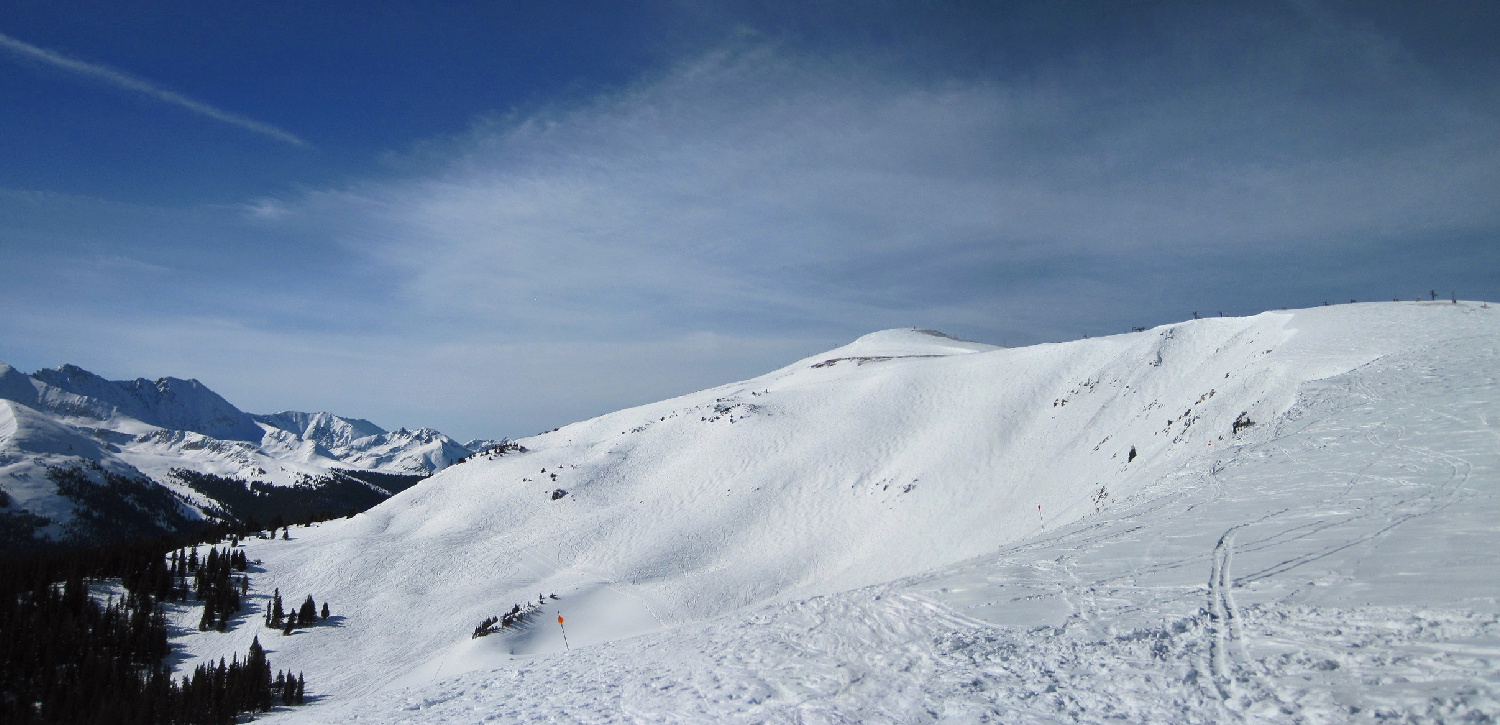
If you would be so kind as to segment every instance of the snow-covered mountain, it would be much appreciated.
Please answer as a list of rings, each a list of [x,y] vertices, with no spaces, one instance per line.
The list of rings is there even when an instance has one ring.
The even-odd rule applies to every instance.
[[[71,364],[26,375],[0,362],[0,542],[23,547],[35,538],[97,540],[179,531],[207,519],[254,519],[264,524],[277,517],[293,520],[316,511],[340,513],[369,506],[474,452],[434,429],[386,431],[367,421],[322,413],[285,412],[258,416],[245,413],[196,380],[174,379],[110,381]]]
[[[391,433],[366,420],[346,418],[325,412],[311,413],[285,411],[277,414],[255,416],[256,420],[297,437],[302,441],[315,443],[319,453],[357,468],[406,473],[432,473],[468,457],[482,448],[472,448],[430,428],[422,428],[412,431],[402,428]]]
[[[265,562],[251,601],[271,593],[331,601],[339,625],[266,638],[278,663],[303,672],[322,704],[275,716],[293,722],[585,721],[912,722],[1482,720],[1500,711],[1500,566],[1492,553],[1500,549],[1500,311],[1475,303],[1379,303],[1191,321],[1128,335],[1006,350],[913,330],[882,331],[760,377],[576,423],[451,467],[358,516],[294,531],[293,541],[250,541],[250,555]],[[190,634],[183,668],[243,650],[264,630],[251,615],[229,634]],[[528,601],[542,606],[520,625],[473,639],[476,624]]]
[[[169,377],[156,380],[110,381],[76,366],[64,365],[57,368],[39,371],[31,376],[37,382],[38,400],[44,407],[64,415],[77,415],[104,420],[120,417],[129,418],[163,429],[188,431],[219,439],[258,442],[264,433],[251,416],[239,410],[196,380],[184,380]]]

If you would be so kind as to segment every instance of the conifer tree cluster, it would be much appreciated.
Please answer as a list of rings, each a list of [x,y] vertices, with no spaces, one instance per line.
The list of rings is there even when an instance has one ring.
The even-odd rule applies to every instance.
[[[483,620],[475,629],[471,635],[471,639],[485,636],[498,632],[500,628],[508,628],[520,624],[525,621],[527,616],[537,611],[544,600],[539,596],[538,602],[529,604],[524,608],[516,603],[511,610],[498,617],[491,616]],[[552,598],[557,600],[557,595],[553,593]]]
[[[283,608],[283,602],[278,588],[274,590],[271,601],[267,604],[267,608],[265,618],[265,626],[274,629],[281,629],[286,618],[286,615]]]
[[[289,672],[278,671],[277,677],[270,690],[280,704],[289,705],[299,705],[304,704],[305,682],[300,672],[294,679]]]
[[[166,621],[161,609],[148,592],[131,592],[124,598],[109,597],[103,607],[89,595],[85,579],[74,571],[62,586],[44,586],[24,592],[9,591],[0,615],[0,722],[72,723],[93,721],[92,714],[119,707],[134,711],[146,706],[141,674],[164,684],[167,676],[160,663],[167,652]]]
[[[164,543],[113,546],[26,558],[0,559],[0,723],[218,724],[234,722],[238,714],[302,702],[305,683],[300,674],[279,673],[279,686],[257,638],[246,657],[202,665],[185,678],[174,678],[164,660],[170,649],[162,601],[202,599],[208,625],[223,628],[249,584],[243,575],[236,581],[232,572],[249,566],[242,550],[212,548],[202,558],[196,549],[175,549]],[[124,595],[89,593],[89,581],[118,580],[126,590]]]
[[[317,623],[319,618],[317,604],[309,594],[296,611],[286,612],[278,587],[274,592],[271,600],[267,606],[264,622],[266,627],[274,629],[281,629],[284,635],[289,635],[297,628],[310,626]],[[326,600],[322,607],[321,618],[325,620],[331,615]]]
[[[193,591],[195,599],[204,603],[202,616],[199,623],[200,632],[212,629],[227,631],[229,619],[242,609],[241,597],[248,592],[248,576],[234,576],[234,572],[244,572],[249,566],[244,550],[233,547],[224,549],[210,548],[207,555],[200,560],[196,545],[187,551],[178,549],[172,552],[170,565],[181,595],[185,598],[188,575],[193,577]]]
[[[233,723],[240,712],[264,712],[278,704],[294,704],[283,700],[284,674],[280,683],[273,683],[269,662],[257,637],[252,643],[243,663],[236,655],[228,665],[221,657],[216,667],[213,663],[199,665],[191,675],[183,677],[180,684],[168,681],[166,695],[176,705],[170,719],[156,722],[191,723]]]

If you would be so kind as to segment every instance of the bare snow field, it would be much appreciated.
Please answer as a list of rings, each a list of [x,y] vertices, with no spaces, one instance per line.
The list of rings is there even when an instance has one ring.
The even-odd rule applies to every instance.
[[[994,348],[910,330],[885,331],[751,380],[604,416],[519,442],[530,450],[460,464],[356,517],[292,531],[292,541],[248,541],[250,558],[263,560],[249,601],[259,608],[275,587],[293,604],[308,594],[331,603],[334,619],[286,637],[262,626],[254,608],[227,634],[187,631],[197,618],[183,611],[184,671],[203,657],[229,657],[259,635],[276,667],[303,671],[317,703],[264,716],[285,723],[669,722],[1494,722],[1500,701],[1500,311],[1475,303],[1376,303],[1191,321],[1128,335],[1017,349]],[[555,593],[525,624],[471,639],[482,619]]]

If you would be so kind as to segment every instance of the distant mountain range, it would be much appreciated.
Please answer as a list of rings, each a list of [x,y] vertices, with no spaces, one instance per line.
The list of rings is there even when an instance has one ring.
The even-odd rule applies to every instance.
[[[457,441],[431,428],[386,430],[369,421],[322,412],[285,411],[262,416],[244,412],[198,381],[168,377],[154,380],[111,381],[71,364],[27,375],[0,361],[0,546],[12,551],[61,542],[91,542],[186,531],[213,521],[266,524],[301,520],[312,514],[362,510],[479,451],[505,444],[504,440]]]

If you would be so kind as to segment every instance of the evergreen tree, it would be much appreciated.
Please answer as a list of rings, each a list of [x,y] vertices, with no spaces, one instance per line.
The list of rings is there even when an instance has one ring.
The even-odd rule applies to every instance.
[[[330,612],[327,601],[325,601],[322,606],[321,613],[321,619],[326,620],[330,617]]]
[[[317,615],[317,607],[311,595],[308,595],[298,611],[298,621],[305,626],[315,622]]]

